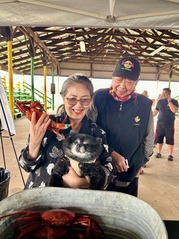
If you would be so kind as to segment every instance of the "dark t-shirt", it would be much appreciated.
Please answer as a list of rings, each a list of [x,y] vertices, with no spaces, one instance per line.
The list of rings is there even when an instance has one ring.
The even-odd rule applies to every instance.
[[[158,123],[161,124],[165,125],[166,126],[172,126],[174,125],[175,117],[175,113],[174,113],[171,111],[169,106],[168,105],[168,101],[166,99],[162,99],[160,100],[159,100],[157,104],[155,109],[158,111],[159,111],[158,119]],[[178,107],[178,101],[174,99],[171,100],[174,105]]]

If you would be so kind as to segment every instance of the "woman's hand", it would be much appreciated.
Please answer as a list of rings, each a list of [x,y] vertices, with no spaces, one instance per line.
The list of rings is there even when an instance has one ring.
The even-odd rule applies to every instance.
[[[36,112],[33,112],[32,114],[30,128],[30,134],[29,151],[29,159],[36,159],[41,143],[42,140],[44,136],[48,126],[50,124],[51,120],[48,114],[44,112],[38,120],[36,118]]]
[[[113,161],[116,169],[116,171],[120,173],[121,172],[127,172],[127,171],[129,167],[126,163],[125,158],[116,152],[114,150],[111,155]]]
[[[62,180],[63,178],[63,184],[65,187],[74,188],[89,188],[89,184],[86,178],[79,177],[72,167],[69,167],[69,172],[67,174],[63,175]]]

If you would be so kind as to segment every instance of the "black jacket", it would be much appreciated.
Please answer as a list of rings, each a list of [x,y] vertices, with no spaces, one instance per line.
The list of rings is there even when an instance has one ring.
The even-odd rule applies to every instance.
[[[96,91],[94,97],[94,105],[98,112],[97,121],[96,121],[99,126],[103,128],[106,133],[108,143],[110,147],[110,152],[115,151],[122,155],[128,160],[130,166],[127,172],[117,174],[119,180],[129,182],[133,180],[140,168],[140,167],[144,165],[146,161],[144,151],[144,141],[146,136],[146,132],[150,115],[151,109],[152,101],[144,96],[139,94],[135,94],[127,101],[123,102],[115,100],[112,96],[108,94],[109,89],[101,89]]]

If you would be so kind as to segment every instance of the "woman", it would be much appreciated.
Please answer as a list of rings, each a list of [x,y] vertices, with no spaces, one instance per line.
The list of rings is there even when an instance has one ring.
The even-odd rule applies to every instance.
[[[30,174],[26,184],[25,188],[42,187],[47,186],[52,170],[59,157],[63,155],[62,144],[62,138],[60,138],[53,132],[46,129],[52,120],[59,123],[64,122],[67,124],[71,124],[71,127],[60,132],[64,138],[68,136],[71,130],[76,132],[83,133],[102,138],[103,146],[103,150],[100,156],[100,161],[105,172],[105,178],[103,188],[105,190],[111,178],[113,167],[109,156],[105,132],[93,122],[87,118],[86,113],[88,112],[93,95],[93,86],[91,82],[87,77],[80,75],[72,75],[64,82],[60,93],[63,99],[64,105],[61,109],[61,113],[58,115],[52,115],[50,116],[46,113],[43,114],[37,122],[35,111],[32,115],[29,138],[28,139],[28,143],[21,153],[19,160],[21,167]],[[90,184],[85,177],[79,177],[75,172],[72,167],[69,167],[69,172],[63,176],[63,184],[65,187],[78,188],[90,188]]]

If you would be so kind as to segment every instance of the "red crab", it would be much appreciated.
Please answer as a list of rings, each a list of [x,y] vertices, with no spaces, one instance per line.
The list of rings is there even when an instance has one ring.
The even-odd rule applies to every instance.
[[[21,102],[21,101],[16,100],[15,103],[18,109],[30,120],[31,120],[32,114],[34,112],[36,112],[36,115],[37,121],[43,113],[44,111],[43,107],[39,102],[35,101],[34,102],[28,101]],[[52,131],[59,136],[61,136],[59,132],[61,130],[63,130],[68,128],[72,125],[68,124],[66,124],[62,122],[63,123],[57,123],[53,121],[52,120],[48,127],[49,128],[47,129]]]
[[[16,218],[15,222],[14,231],[14,239],[60,239],[64,238],[77,239],[105,239],[105,235],[102,229],[95,219],[93,219],[88,215],[77,213],[76,214],[68,210],[64,209],[54,209],[43,212],[33,211],[21,211],[6,215],[0,217],[0,220],[9,217],[20,215],[20,217]]]

